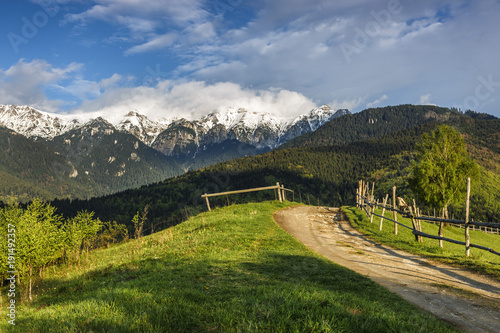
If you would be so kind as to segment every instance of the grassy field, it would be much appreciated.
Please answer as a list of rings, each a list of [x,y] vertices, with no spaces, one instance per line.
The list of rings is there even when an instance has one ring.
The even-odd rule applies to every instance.
[[[465,246],[447,242],[444,242],[443,248],[439,248],[439,241],[427,238],[424,238],[423,243],[417,243],[414,236],[409,229],[398,226],[398,235],[394,235],[394,223],[384,220],[383,225],[383,231],[379,230],[380,217],[374,217],[372,224],[364,212],[354,207],[346,207],[342,208],[350,220],[354,227],[363,232],[368,236],[378,242],[386,244],[398,249],[425,256],[436,260],[461,266],[493,277],[500,280],[500,256],[479,249],[471,248],[471,255],[468,259],[465,255]],[[470,230],[470,243],[480,245],[499,251],[500,235],[490,234],[479,231],[474,231]],[[444,237],[462,241],[465,239],[464,230],[454,226],[444,227]],[[422,221],[422,232],[437,236],[438,234],[439,225]],[[398,215],[398,221],[406,225],[411,227],[411,220]],[[387,212],[383,215],[392,218],[393,212]],[[383,209],[377,208],[375,213],[381,215]]]
[[[177,226],[143,238],[93,252],[79,266],[61,266],[47,272],[35,290],[36,296],[32,304],[26,304],[17,309],[16,327],[9,326],[3,310],[0,331],[27,332],[322,332],[453,332],[455,329],[427,314],[367,278],[335,264],[312,252],[277,226],[271,217],[274,211],[294,204],[288,203],[267,202],[256,204],[235,205],[200,214]]]

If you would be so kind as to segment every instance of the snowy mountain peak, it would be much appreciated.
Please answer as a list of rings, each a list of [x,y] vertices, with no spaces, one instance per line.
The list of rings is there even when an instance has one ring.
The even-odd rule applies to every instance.
[[[0,124],[16,132],[28,137],[34,137],[51,138],[66,132],[82,125],[79,121],[68,116],[57,116],[41,111],[40,111],[28,106],[0,105]]]
[[[119,131],[131,133],[147,145],[150,146],[154,140],[161,132],[167,128],[166,124],[162,122],[158,122],[151,120],[144,115],[141,114],[136,111],[129,111],[123,118],[115,127]]]
[[[286,125],[288,118],[275,115],[270,113],[251,111],[244,108],[226,107],[220,107],[211,113],[201,118],[200,122],[203,127],[208,130],[218,124],[222,125],[229,130],[241,127],[243,127],[254,130],[261,126],[265,126],[276,129],[279,129]]]

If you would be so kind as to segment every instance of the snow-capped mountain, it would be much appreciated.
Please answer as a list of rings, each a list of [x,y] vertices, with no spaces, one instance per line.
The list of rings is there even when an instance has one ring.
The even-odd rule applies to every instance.
[[[281,117],[268,113],[260,113],[233,107],[220,108],[198,120],[190,121],[182,119],[173,122],[161,133],[155,139],[152,144],[153,148],[169,156],[178,156],[182,155],[195,156],[198,151],[204,150],[211,145],[221,143],[226,140],[234,140],[251,145],[258,149],[272,149],[302,134],[315,130],[329,120],[350,113],[346,110],[333,111],[327,104],[294,118]]]
[[[146,145],[155,149],[168,156],[195,156],[200,149],[204,150],[208,146],[221,143],[226,140],[234,140],[251,145],[258,149],[272,149],[302,134],[315,130],[329,120],[349,113],[348,109],[333,111],[327,104],[294,118],[279,116],[269,113],[259,113],[242,108],[230,107],[221,107],[197,120],[178,119],[154,121],[135,111],[131,111],[108,125],[118,131],[132,134]],[[89,121],[84,121],[76,116],[51,114],[26,106],[0,105],[0,124],[27,137],[35,138],[39,137],[50,140],[74,129],[91,126],[93,119]]]
[[[34,137],[51,138],[64,133],[72,129],[82,126],[81,122],[68,116],[56,116],[52,114],[37,110],[31,107],[27,106],[0,105],[0,124],[14,131],[27,137]]]
[[[131,111],[126,114],[124,118],[115,126],[117,130],[130,133],[134,135],[144,143],[150,147],[152,143],[157,136],[168,127],[168,123],[153,121],[135,111]]]

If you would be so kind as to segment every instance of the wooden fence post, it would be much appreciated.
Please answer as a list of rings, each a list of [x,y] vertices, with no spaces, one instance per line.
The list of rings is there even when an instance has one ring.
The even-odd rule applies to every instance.
[[[369,183],[366,183],[365,186],[363,193],[364,201],[363,199],[363,205],[367,205],[364,200],[366,200],[367,200],[369,204],[370,200],[370,198]],[[370,217],[371,213],[371,206],[368,205],[367,210],[368,217]]]
[[[439,227],[438,235],[439,237],[443,237],[444,233],[444,222],[440,222]],[[445,213],[445,209],[443,206],[442,213],[442,218],[444,219],[446,217]],[[443,248],[443,240],[441,239],[440,238],[439,243],[440,248]]]
[[[276,184],[276,186],[277,188],[279,201],[282,202],[282,198],[280,186],[278,181]]]
[[[374,206],[375,202],[373,195],[373,186],[372,188],[372,192],[370,201],[373,206],[372,208],[371,206],[370,213],[370,223],[374,223],[373,222],[374,215],[373,214],[375,211],[376,206],[375,205]],[[374,183],[373,184],[374,186]]]
[[[417,207],[417,203],[414,198],[413,200],[413,214],[410,209],[410,215],[412,215],[412,223],[416,224],[415,225],[415,229],[418,231],[422,232],[422,224],[419,219],[418,221],[415,217],[419,216],[419,210]],[[423,236],[416,235],[416,241],[420,243],[423,243],[424,241],[422,237]]]
[[[375,205],[370,211],[370,216],[371,214],[370,219],[370,223],[373,223],[373,219],[374,215],[373,214],[375,211]],[[373,202],[372,203],[373,205]]]
[[[363,198],[365,196],[366,186],[365,182],[362,179],[361,182],[362,186],[361,191],[361,193],[360,193]],[[360,200],[362,207],[364,203],[364,202],[362,198]]]
[[[380,215],[385,216],[385,207],[387,203],[389,195],[390,194],[386,194],[386,195],[383,201],[383,205],[382,214]],[[382,230],[383,223],[383,219],[385,218],[381,217],[380,221],[379,230]]]
[[[392,200],[393,208],[396,209],[397,209],[396,192],[396,186],[393,186],[392,191],[393,189],[393,196]],[[397,235],[398,233],[398,227],[397,223],[394,223],[394,234]],[[397,221],[397,213],[395,210],[393,213],[393,217],[394,221]]]
[[[211,210],[208,197],[205,197],[207,205],[208,210],[210,211]],[[207,193],[204,194],[207,195]]]
[[[357,200],[358,207],[361,207],[361,203],[362,187],[362,180],[359,180],[358,183],[358,188],[357,195],[358,193]]]
[[[356,205],[359,209],[360,207],[360,188],[359,186],[356,190]]]
[[[422,232],[421,225],[421,221],[417,219],[413,219],[415,220],[415,224],[417,231]],[[419,209],[417,208],[415,199],[413,199],[413,203],[414,211],[415,216],[419,216]],[[423,242],[423,238],[420,236],[418,236],[417,239],[418,242]]]
[[[414,230],[417,231],[418,231],[416,225],[416,221],[414,217],[413,210],[411,206],[408,207],[411,217],[412,225]],[[419,236],[416,234],[414,234],[415,240],[416,241],[418,242],[419,240]]]
[[[465,215],[466,213],[465,220],[465,243],[466,257],[470,257],[470,242],[469,227],[468,222],[469,224],[469,209],[470,189],[470,177],[467,178],[466,206],[466,210]]]

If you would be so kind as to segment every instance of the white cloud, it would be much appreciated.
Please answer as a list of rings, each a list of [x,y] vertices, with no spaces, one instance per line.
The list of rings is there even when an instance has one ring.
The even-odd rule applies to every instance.
[[[68,22],[92,20],[100,20],[115,23],[125,24],[128,28],[133,29],[134,19],[140,19],[149,20],[153,27],[158,20],[169,20],[181,25],[187,22],[192,22],[206,16],[202,1],[198,0],[161,0],[151,1],[145,4],[143,0],[94,0],[95,4],[89,9],[77,14],[70,14],[65,17]]]
[[[268,112],[291,117],[308,111],[317,105],[299,92],[273,88],[266,90],[247,89],[235,83],[223,82],[211,84],[201,81],[160,81],[154,86],[124,87],[131,83],[130,78],[116,74],[98,81],[86,80],[81,73],[83,65],[74,63],[62,68],[54,67],[44,60],[34,60],[28,63],[22,59],[17,63],[4,71],[0,70],[0,100],[5,104],[31,105],[45,111],[58,111],[65,105],[64,100],[52,100],[46,97],[46,89],[56,91],[83,101],[81,105],[69,113],[92,117],[102,115],[112,120],[131,110],[136,110],[154,119],[166,117],[200,117],[220,107],[229,106],[240,107],[259,112]]]
[[[381,97],[373,101],[366,104],[366,107],[369,108],[379,105],[382,102],[388,99],[388,96],[385,94],[384,93]]]
[[[424,105],[436,105],[432,103],[430,101],[432,95],[430,94],[426,94],[421,96],[420,95],[419,104]]]
[[[118,117],[131,110],[135,110],[154,119],[177,117],[198,118],[220,107],[229,106],[245,108],[257,112],[269,112],[288,117],[304,113],[314,108],[316,104],[301,94],[293,91],[275,89],[265,90],[244,89],[238,84],[227,82],[211,84],[201,81],[180,82],[168,81],[162,81],[153,87],[142,87],[118,88],[107,90],[94,100],[84,102],[74,113],[100,113],[111,119]]]
[[[154,51],[163,49],[169,46],[174,42],[176,38],[175,34],[171,33],[155,37],[143,44],[137,45],[129,49],[125,53],[125,55],[131,55],[141,53]]]
[[[81,100],[92,100],[99,97],[104,91],[108,89],[112,89],[118,87],[118,84],[124,81],[124,79],[121,75],[117,74],[113,74],[111,77],[103,79],[99,81],[92,81],[83,79],[79,74],[76,78],[72,79],[70,84],[64,86],[60,85],[54,85],[53,88],[76,97]]]
[[[70,74],[81,69],[82,65],[77,63],[73,63],[63,68],[52,67],[49,63],[44,60],[37,59],[27,62],[23,59],[20,60],[5,71],[0,69],[0,100],[2,104],[17,104],[28,105],[50,111],[58,110],[62,105],[64,101],[56,100],[50,100],[46,95],[44,89],[62,80],[67,79]]]
[[[329,104],[331,108],[336,110],[338,109],[342,109],[355,110],[364,102],[364,98],[356,98],[354,99],[338,101],[340,100],[334,100]]]
[[[160,0],[150,1],[146,3],[142,0],[93,0],[95,4],[83,12],[66,14],[62,23],[65,24],[76,24],[76,27],[84,27],[97,21],[107,22],[111,25],[122,27],[128,30],[128,38],[121,37],[128,41],[132,41],[151,40],[151,34],[156,35],[161,35],[161,31],[170,30],[182,30],[196,22],[202,21],[209,15],[203,7],[203,0]],[[146,48],[143,50],[157,50],[154,48]],[[163,42],[163,45],[171,45]]]

